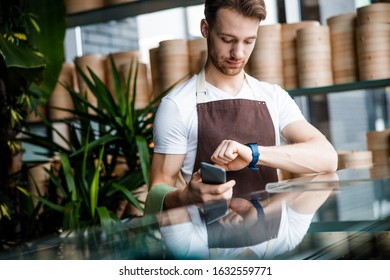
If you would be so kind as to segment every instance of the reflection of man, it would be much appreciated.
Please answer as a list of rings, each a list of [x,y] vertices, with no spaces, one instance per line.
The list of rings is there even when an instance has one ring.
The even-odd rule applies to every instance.
[[[198,208],[192,205],[185,208],[179,208],[165,212],[162,216],[161,231],[163,238],[172,257],[182,259],[189,258],[214,259],[235,258],[272,259],[284,253],[293,249],[301,242],[309,227],[315,212],[325,201],[334,187],[338,179],[337,174],[333,173],[314,177],[307,177],[306,180],[321,181],[334,181],[329,184],[324,183],[318,191],[319,184],[314,185],[317,190],[286,192],[276,194],[265,200],[253,202],[239,198],[233,198],[230,204],[230,214],[211,225],[206,225]]]
[[[277,181],[277,167],[294,173],[307,173],[333,171],[337,168],[337,154],[325,137],[315,128],[306,121],[290,96],[278,86],[258,81],[244,72],[244,68],[254,48],[259,24],[266,16],[264,0],[205,0],[205,18],[201,22],[201,34],[207,39],[208,57],[204,70],[170,92],[162,101],[156,114],[154,138],[155,144],[151,176],[151,194],[164,198],[164,207],[167,209],[180,206],[234,197],[241,197],[246,193],[262,189],[267,182]],[[201,161],[212,162],[228,170],[228,182],[219,186],[203,184],[197,171]],[[181,172],[186,183],[183,188],[173,189]],[[285,142],[289,145],[279,145]]]

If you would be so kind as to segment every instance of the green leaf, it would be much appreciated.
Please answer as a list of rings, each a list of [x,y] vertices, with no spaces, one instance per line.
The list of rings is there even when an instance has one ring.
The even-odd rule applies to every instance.
[[[22,136],[23,136],[20,140],[25,143],[29,143],[33,145],[39,146],[47,149],[50,151],[57,151],[61,152],[66,153],[66,149],[61,146],[45,136],[43,136],[26,131],[22,131]],[[24,137],[27,136],[29,137]]]
[[[117,67],[112,56],[112,54],[109,55],[109,56],[112,72],[113,79],[114,83],[115,93],[117,98],[118,104],[120,108],[121,115],[123,115],[125,114],[125,110],[124,109],[126,105],[128,99],[125,99],[124,93],[121,80],[118,72]]]
[[[73,201],[77,201],[78,199],[77,195],[77,191],[75,183],[71,166],[67,155],[63,153],[60,153],[60,156],[62,165],[64,172],[65,178],[67,185],[68,190],[71,194],[71,200]]]
[[[98,207],[97,210],[100,221],[100,223],[103,229],[106,233],[111,233],[112,231],[112,219],[106,207]]]
[[[44,169],[49,176],[51,181],[58,190],[60,190],[61,194],[63,198],[63,199],[67,199],[68,195],[65,191],[61,183],[61,181],[57,175],[56,175],[51,171],[45,167],[44,168]]]
[[[8,206],[6,204],[0,203],[0,221],[1,221],[3,217],[9,219],[7,220],[11,220],[11,217]]]
[[[16,46],[11,43],[3,38],[0,33],[0,54],[2,57],[8,70],[8,75],[12,78],[13,84],[9,86],[14,90],[18,87],[20,87],[20,79],[24,80],[29,84],[40,81],[43,76],[43,73],[47,65],[45,61],[42,56],[38,54],[34,51],[21,46]]]
[[[35,27],[31,29],[30,40],[32,45],[36,47],[44,56],[47,65],[44,79],[41,84],[33,89],[43,93],[43,98],[45,99],[50,96],[57,82],[59,74],[62,68],[62,64],[65,60],[64,43],[65,34],[67,26],[66,19],[66,9],[64,0],[59,0],[55,1],[51,0],[29,0],[24,2],[29,13],[36,15],[36,22],[39,27],[37,31]],[[30,17],[33,21],[35,20]]]
[[[81,176],[84,178],[88,177],[87,176],[87,164],[89,149],[89,141],[86,141],[83,148],[84,150],[83,160],[82,165]],[[87,140],[88,138],[89,140],[90,130],[88,130],[87,136]]]
[[[71,201],[67,203],[66,204],[64,208],[64,213],[63,224],[64,230],[74,229],[78,228],[80,223],[79,222],[80,202],[76,201]]]
[[[139,160],[140,158],[140,163],[144,180],[145,180],[146,185],[150,186],[150,157],[148,144],[146,140],[143,136],[137,134],[136,138],[136,142],[138,150]]]
[[[109,112],[109,114],[116,115],[119,113],[117,109],[117,107],[112,95],[105,84],[94,72],[89,69],[88,69],[91,76],[93,80],[95,87],[95,91],[93,91],[93,93],[97,99],[100,107],[103,108]]]
[[[98,201],[99,183],[100,175],[100,171],[102,160],[102,159],[104,152],[104,147],[102,147],[100,151],[99,159],[95,171],[92,183],[90,189],[90,200],[91,214],[93,219],[95,216],[95,212],[97,205]]]
[[[31,194],[26,189],[19,186],[17,186],[17,190],[18,190],[26,196],[29,196]]]
[[[113,188],[118,190],[122,192],[125,195],[129,202],[130,202],[140,210],[143,211],[143,208],[139,202],[131,192],[122,185],[121,185],[117,183],[113,183]]]
[[[121,179],[118,183],[123,186],[127,186],[125,187],[129,190],[134,190],[144,184],[144,181],[142,172],[137,170],[132,172],[128,175]]]
[[[93,149],[98,148],[103,145],[119,139],[121,139],[116,135],[109,134],[105,135],[100,138],[89,143],[77,151],[76,151],[69,156],[72,157],[76,156],[85,152],[85,149],[91,150],[95,150]]]
[[[33,71],[43,71],[46,65],[45,61],[42,56],[35,51],[26,48],[22,46],[17,46],[8,41],[2,36],[0,36],[0,52],[6,64],[7,68],[18,68],[33,69]]]
[[[31,196],[37,199],[41,202],[46,205],[52,209],[61,213],[63,213],[65,212],[65,208],[62,206],[52,202],[49,200],[39,195],[37,195],[31,194]]]

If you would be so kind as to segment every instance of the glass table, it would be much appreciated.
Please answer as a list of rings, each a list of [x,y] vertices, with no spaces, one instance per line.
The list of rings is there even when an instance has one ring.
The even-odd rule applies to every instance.
[[[173,209],[154,215],[131,218],[114,225],[109,232],[96,228],[89,228],[79,232],[63,233],[58,236],[48,237],[29,243],[6,254],[0,254],[0,259],[22,259],[26,260],[67,259],[73,260],[86,259],[92,260],[109,259],[117,260],[128,259],[144,260],[149,259],[212,259],[216,260],[231,259],[265,259],[269,260],[312,259],[344,259],[383,260],[390,259],[390,166],[375,166],[366,168],[340,170],[335,173],[310,175],[290,180],[268,184],[265,190],[249,194],[245,197],[231,199],[230,204],[230,212],[222,218],[207,225],[203,206],[195,205]]]

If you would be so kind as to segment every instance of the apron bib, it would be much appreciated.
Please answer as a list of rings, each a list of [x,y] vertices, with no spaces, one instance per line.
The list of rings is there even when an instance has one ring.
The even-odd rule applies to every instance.
[[[257,100],[237,99],[220,100],[216,101],[206,102],[207,96],[205,85],[204,69],[198,74],[197,87],[198,137],[196,158],[193,172],[199,170],[201,161],[211,163],[210,157],[220,143],[225,139],[235,140],[240,143],[256,143],[263,146],[275,146],[275,135],[274,126],[265,102]],[[258,166],[259,170],[257,171],[247,168],[237,171],[227,171],[227,180],[235,179],[236,184],[233,190],[233,197],[247,197],[250,193],[265,189],[265,185],[270,182],[274,182],[278,180],[277,171],[273,168],[265,166]]]

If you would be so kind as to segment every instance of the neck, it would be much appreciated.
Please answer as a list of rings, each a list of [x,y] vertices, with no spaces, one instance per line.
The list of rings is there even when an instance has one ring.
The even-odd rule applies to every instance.
[[[220,89],[225,92],[234,96],[238,94],[241,90],[242,89],[245,78],[245,74],[243,70],[239,73],[233,76],[230,76],[222,73],[217,69],[213,66],[212,66],[208,63],[205,68],[205,77],[207,82]]]

